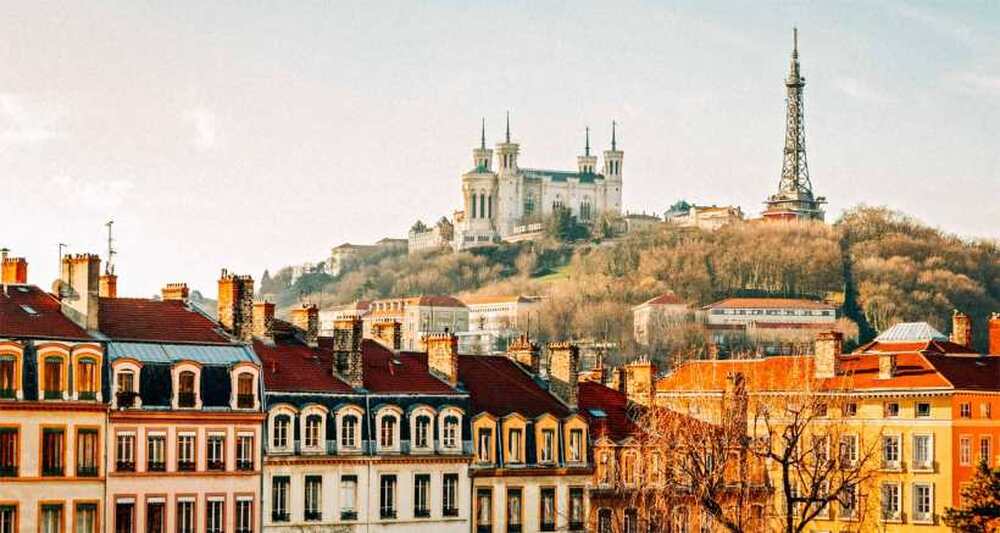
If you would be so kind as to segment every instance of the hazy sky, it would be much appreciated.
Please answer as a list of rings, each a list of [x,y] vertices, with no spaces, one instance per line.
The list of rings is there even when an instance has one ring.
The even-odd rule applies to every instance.
[[[259,277],[265,268],[324,258],[332,245],[403,235],[415,220],[431,221],[460,207],[460,174],[471,167],[471,150],[478,142],[480,117],[486,116],[488,143],[500,141],[504,111],[509,108],[524,167],[574,168],[586,124],[592,127],[595,149],[607,149],[611,119],[620,121],[619,142],[624,151],[624,204],[630,211],[663,211],[677,199],[718,204],[737,203],[754,216],[778,182],[783,134],[784,90],[793,25],[800,27],[800,53],[806,85],[806,124],[810,168],[816,192],[829,198],[829,220],[860,202],[889,205],[961,236],[1000,238],[1000,7],[996,2],[858,3],[552,2],[198,2],[3,2],[0,13],[0,155],[0,244],[29,257],[31,281],[47,287],[56,274],[57,242],[104,255],[104,221],[116,219],[120,295],[148,296],[168,281],[185,281],[212,296],[220,267]]]

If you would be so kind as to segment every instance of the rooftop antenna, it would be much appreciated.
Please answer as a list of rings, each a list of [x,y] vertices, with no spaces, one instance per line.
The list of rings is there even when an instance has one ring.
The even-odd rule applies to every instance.
[[[61,243],[58,243],[58,253],[59,267],[59,271],[61,271],[62,260],[63,256],[63,249],[68,247],[68,244],[63,243],[59,242]]]
[[[114,269],[113,258],[117,253],[113,246],[113,237],[112,232],[114,221],[110,219],[105,225],[108,229],[108,258],[105,267],[105,274],[110,275],[114,274]]]

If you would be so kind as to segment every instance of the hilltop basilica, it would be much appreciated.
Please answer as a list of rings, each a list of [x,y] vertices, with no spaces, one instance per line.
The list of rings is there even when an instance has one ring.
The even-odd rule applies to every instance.
[[[456,250],[491,245],[500,240],[513,240],[539,232],[541,219],[559,208],[566,208],[583,223],[593,222],[603,212],[621,213],[623,151],[618,150],[614,122],[612,126],[611,149],[604,151],[603,167],[598,168],[598,157],[591,154],[588,128],[584,153],[577,157],[577,171],[569,171],[521,168],[518,161],[519,144],[511,142],[509,115],[505,139],[496,145],[498,168],[493,170],[493,150],[486,147],[484,124],[480,146],[473,150],[474,168],[462,175],[463,210],[456,213],[453,245]]]

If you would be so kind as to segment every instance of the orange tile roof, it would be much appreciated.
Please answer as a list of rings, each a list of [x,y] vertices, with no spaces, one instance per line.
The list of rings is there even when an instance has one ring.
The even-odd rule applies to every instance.
[[[686,303],[684,300],[677,296],[671,291],[645,301],[642,305],[685,305]]]
[[[823,302],[803,299],[781,298],[729,298],[704,306],[704,309],[739,308],[798,308],[821,309],[834,309],[834,306]]]

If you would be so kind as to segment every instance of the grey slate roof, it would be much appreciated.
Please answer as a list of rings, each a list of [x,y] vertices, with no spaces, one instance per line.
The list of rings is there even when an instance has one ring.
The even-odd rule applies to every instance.
[[[900,323],[893,326],[884,331],[876,337],[875,341],[892,341],[896,342],[903,341],[948,340],[949,338],[925,322],[912,322],[910,323]]]
[[[519,170],[525,177],[542,179],[546,178],[556,182],[564,182],[570,179],[577,179],[582,183],[591,183],[598,179],[605,179],[604,175],[591,173],[582,173],[570,171],[551,170],[543,169],[529,169],[523,168]]]
[[[249,362],[259,365],[260,361],[250,347],[245,345],[206,345],[122,342],[108,342],[108,355],[109,361],[127,357],[134,358],[144,363],[161,363],[168,364],[183,360],[192,360],[205,365],[221,365],[226,366],[242,362]]]

